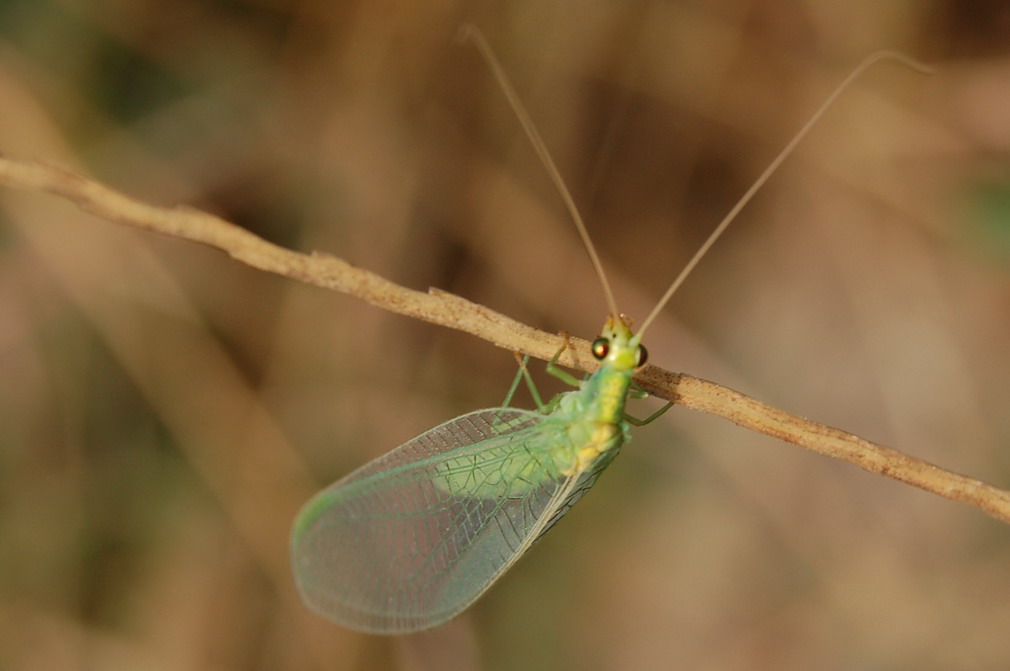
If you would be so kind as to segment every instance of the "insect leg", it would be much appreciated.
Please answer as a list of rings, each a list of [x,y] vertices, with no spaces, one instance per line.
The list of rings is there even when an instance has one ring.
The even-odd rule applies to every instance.
[[[530,384],[529,375],[526,369],[526,364],[530,356],[521,357],[518,352],[513,352],[518,364],[518,370],[502,402],[501,407],[506,408],[510,407],[512,401],[522,379],[525,377],[527,378],[527,384]],[[539,406],[538,396],[531,386],[531,392],[534,396],[534,400],[537,401]]]
[[[645,390],[632,379],[631,385],[629,389],[629,398],[641,399],[648,398],[650,394]]]
[[[518,363],[519,369],[506,397],[505,403],[506,407],[511,400],[519,385],[520,379],[524,379],[529,390],[532,398],[538,409],[542,411],[545,406],[533,380],[528,370],[529,354],[522,357],[516,351],[514,355]]]
[[[562,353],[570,347],[569,338],[566,332],[561,332],[562,342],[562,346],[545,366],[548,373],[567,384],[574,387],[580,386],[581,382],[579,379],[557,366],[557,362]]]
[[[651,415],[643,419],[640,419],[626,413],[623,416],[627,422],[635,426],[643,426],[657,419],[670,409],[674,404],[671,400]]]

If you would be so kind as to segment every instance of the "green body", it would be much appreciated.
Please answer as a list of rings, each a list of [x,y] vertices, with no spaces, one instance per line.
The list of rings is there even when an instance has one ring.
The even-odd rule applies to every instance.
[[[603,332],[609,346],[599,369],[574,391],[563,393],[539,413],[502,407],[469,413],[432,429],[366,465],[319,493],[301,511],[293,529],[292,550],[296,582],[305,601],[317,612],[348,627],[378,633],[404,633],[436,626],[457,615],[475,600],[584,494],[630,436],[623,412],[638,354],[638,343],[624,322],[611,319]]]
[[[629,437],[627,424],[622,418],[627,386],[630,382],[630,375],[601,368],[576,391],[566,392],[556,399],[556,406],[521,443],[521,449],[513,442],[509,450],[487,450],[448,459],[439,465],[437,487],[450,494],[472,496],[476,494],[484,498],[521,497],[546,480],[557,480],[591,467],[596,460],[605,455],[615,453]],[[601,395],[601,388],[609,392]]]

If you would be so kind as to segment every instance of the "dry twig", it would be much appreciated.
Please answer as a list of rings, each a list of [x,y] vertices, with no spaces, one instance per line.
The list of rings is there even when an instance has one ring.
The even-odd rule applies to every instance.
[[[426,293],[402,287],[326,253],[303,254],[279,247],[213,215],[186,208],[163,208],[139,202],[103,185],[66,170],[33,162],[23,162],[0,157],[0,183],[16,188],[55,194],[102,218],[216,247],[244,264],[301,282],[350,294],[389,311],[470,333],[498,346],[546,360],[557,352],[559,336],[540,331],[452,294],[433,289]],[[793,415],[715,383],[648,365],[636,377],[637,383],[654,395],[693,409],[722,417],[739,425],[850,463],[953,500],[969,503],[1003,522],[1010,522],[1010,492],[942,468],[840,430]],[[587,372],[596,367],[585,340],[571,338],[572,349],[561,356],[561,364]]]

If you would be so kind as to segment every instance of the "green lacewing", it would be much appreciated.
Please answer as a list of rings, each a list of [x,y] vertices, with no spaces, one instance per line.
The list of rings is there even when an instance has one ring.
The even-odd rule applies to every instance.
[[[294,524],[291,543],[295,581],[305,603],[320,615],[353,629],[382,634],[408,633],[437,626],[456,616],[474,602],[584,495],[630,437],[630,425],[649,422],[668,408],[669,404],[646,420],[635,420],[624,412],[635,371],[646,362],[641,337],[683,281],[723,231],[839,95],[860,74],[879,59],[893,58],[917,70],[925,69],[899,54],[881,52],[868,58],[843,81],[717,227],[663,295],[636,334],[629,319],[619,312],[603,268],[576,207],[541,139],[482,35],[471,28],[466,34],[484,55],[569,210],[602,285],[609,311],[603,330],[591,348],[601,366],[585,380],[578,380],[554,366],[564,346],[548,365],[548,371],[577,387],[542,405],[531,384],[539,408],[534,411],[503,407],[470,412],[427,431],[355,471],[320,492],[303,507]]]

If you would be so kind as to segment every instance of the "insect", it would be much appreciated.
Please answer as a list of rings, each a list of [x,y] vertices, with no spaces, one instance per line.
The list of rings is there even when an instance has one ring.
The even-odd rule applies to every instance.
[[[865,60],[832,94],[718,226],[663,295],[636,334],[617,306],[596,252],[570,196],[532,123],[482,36],[474,31],[468,35],[483,53],[569,209],[603,287],[609,310],[601,335],[592,343],[592,354],[601,364],[591,376],[580,381],[556,366],[564,344],[547,366],[549,372],[576,387],[543,404],[523,364],[502,407],[470,412],[431,429],[344,477],[314,496],[299,513],[292,531],[293,571],[302,599],[316,612],[347,627],[373,633],[400,634],[434,627],[456,616],[474,602],[584,495],[629,439],[631,424],[646,424],[673,405],[668,404],[646,420],[636,420],[625,413],[626,398],[638,392],[631,378],[647,359],[641,337],[692,269],[763,183],[794,148],[841,91],[865,69],[883,57],[893,57],[918,70],[902,56],[882,52]],[[539,408],[534,411],[506,407],[524,377]]]

